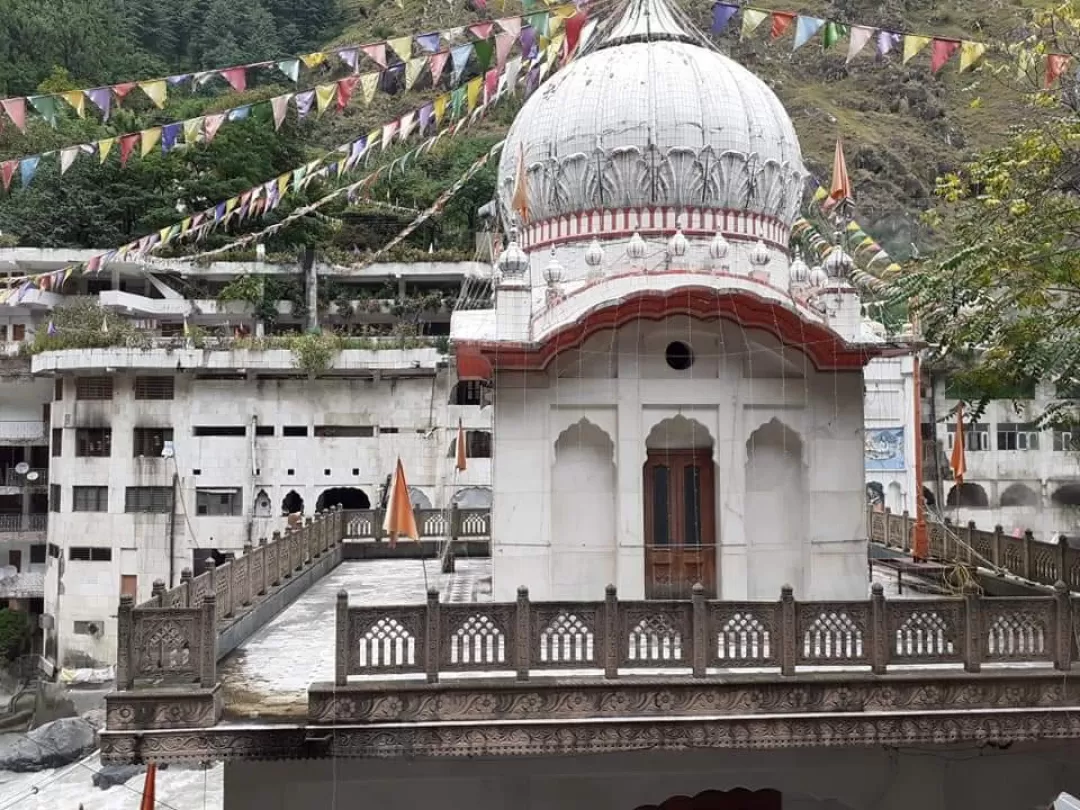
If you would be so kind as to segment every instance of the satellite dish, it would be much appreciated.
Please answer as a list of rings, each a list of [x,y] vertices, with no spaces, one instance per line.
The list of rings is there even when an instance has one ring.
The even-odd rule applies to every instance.
[[[165,459],[174,458],[175,453],[173,443],[172,441],[165,441],[161,453],[161,457]]]
[[[26,475],[26,479],[31,482],[38,480],[40,474],[36,471],[30,472]]]
[[[25,462],[21,462],[16,465],[15,469],[16,473],[21,475],[25,475],[29,472],[30,468],[29,464]]]

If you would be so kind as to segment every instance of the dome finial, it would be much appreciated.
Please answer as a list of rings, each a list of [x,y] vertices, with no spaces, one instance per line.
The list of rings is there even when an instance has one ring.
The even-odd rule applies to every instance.
[[[598,49],[623,44],[638,42],[679,41],[700,45],[701,42],[689,34],[678,22],[672,10],[665,0],[630,0],[625,12]]]

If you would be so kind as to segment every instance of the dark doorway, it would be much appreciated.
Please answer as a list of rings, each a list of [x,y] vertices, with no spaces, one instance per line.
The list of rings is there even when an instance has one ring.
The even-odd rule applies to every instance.
[[[293,489],[284,498],[282,504],[282,514],[287,515],[298,513],[303,513],[304,507],[304,502],[302,497]]]
[[[366,493],[357,488],[343,487],[328,489],[319,496],[315,509],[319,511],[340,505],[343,510],[364,510],[370,508],[370,501]]]

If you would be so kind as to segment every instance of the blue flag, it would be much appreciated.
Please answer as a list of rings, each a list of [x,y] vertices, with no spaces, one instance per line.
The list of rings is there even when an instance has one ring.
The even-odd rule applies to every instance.
[[[738,10],[738,6],[724,3],[717,3],[713,9],[713,20],[711,30],[712,34],[717,35],[721,33]]]
[[[795,38],[793,50],[796,50],[804,44],[818,32],[824,24],[825,20],[818,18],[800,16],[797,18]]]

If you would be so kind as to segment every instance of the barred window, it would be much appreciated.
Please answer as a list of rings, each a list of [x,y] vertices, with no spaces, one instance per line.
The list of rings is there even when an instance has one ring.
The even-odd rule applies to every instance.
[[[989,423],[966,423],[964,429],[964,446],[965,452],[989,451],[991,449]],[[948,435],[947,442],[947,449],[951,452],[955,439],[956,427],[954,423],[947,426]]]
[[[62,451],[62,442],[63,432],[62,428],[53,428],[51,431],[51,457],[61,457]]]
[[[997,427],[997,450],[1038,450],[1039,444],[1039,430],[1035,424],[1027,423],[999,423]]]
[[[150,487],[127,487],[125,494],[125,513],[160,513],[167,514],[172,511],[172,487],[152,486]]]
[[[451,404],[458,405],[482,405],[482,383],[477,380],[462,380],[457,383],[451,397]]]
[[[69,560],[74,561],[92,561],[99,562],[112,560],[112,549],[109,547],[69,547]]]
[[[113,378],[109,376],[95,376],[91,377],[76,377],[76,400],[111,400],[113,396]]]
[[[76,457],[109,457],[111,453],[111,428],[77,428],[76,433]]]
[[[173,428],[134,428],[133,436],[134,457],[160,457],[165,443],[173,441]]]
[[[221,489],[196,489],[196,514],[200,516],[240,516],[242,512],[242,493],[240,489],[230,488]]]
[[[134,396],[136,400],[173,400],[175,395],[175,379],[171,376],[135,376]]]
[[[238,426],[195,426],[193,429],[193,435],[197,437],[241,437],[246,435],[246,427],[242,425]]]
[[[72,512],[108,512],[108,486],[73,486],[73,493]]]
[[[55,513],[61,511],[61,486],[55,484],[50,485],[49,496],[49,510]]]
[[[328,438],[369,438],[374,436],[374,426],[346,425],[319,425],[314,427],[314,436]]]
[[[62,377],[57,377],[54,381],[54,400],[58,401],[62,401],[63,397],[64,383]]]

